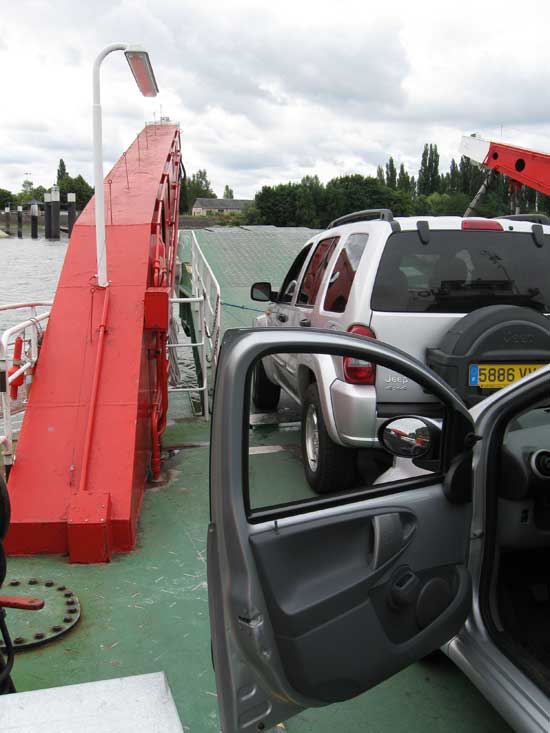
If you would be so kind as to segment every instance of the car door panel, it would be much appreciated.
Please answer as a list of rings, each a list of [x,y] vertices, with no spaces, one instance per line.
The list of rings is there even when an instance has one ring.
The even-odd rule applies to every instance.
[[[222,346],[215,386],[211,449],[211,522],[208,535],[208,580],[213,649],[223,732],[252,728],[265,730],[307,708],[346,699],[363,692],[447,642],[462,626],[471,604],[470,576],[465,568],[469,536],[470,504],[450,502],[444,494],[441,475],[421,476],[414,490],[402,491],[386,489],[377,496],[318,499],[311,508],[299,508],[272,520],[264,511],[250,517],[247,489],[247,452],[243,448],[242,426],[247,424],[247,398],[250,375],[255,359],[270,353],[338,353],[365,360],[375,357],[431,389],[453,411],[448,434],[462,446],[464,433],[473,427],[467,410],[449,387],[420,363],[381,343],[346,334],[305,329],[227,332]]]
[[[459,630],[470,603],[471,592],[469,576],[464,569],[467,547],[464,526],[469,520],[470,505],[453,506],[444,498],[441,486],[437,485],[401,496],[405,504],[372,509],[372,501],[345,517],[325,518],[278,527],[276,534],[271,528],[252,534],[250,541],[276,642],[286,674],[293,687],[303,695],[327,703],[352,697],[377,684],[410,662],[418,644],[431,645],[436,634],[440,645]],[[395,587],[402,580],[416,586],[409,598],[398,593]],[[427,537],[438,546],[438,564],[434,567],[432,554],[424,552]],[[372,656],[384,660],[384,665],[373,669]]]

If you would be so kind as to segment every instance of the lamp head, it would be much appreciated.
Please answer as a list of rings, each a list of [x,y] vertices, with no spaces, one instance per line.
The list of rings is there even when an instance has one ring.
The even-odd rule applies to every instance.
[[[148,53],[143,47],[135,44],[129,44],[124,52],[138,87],[142,94],[147,97],[155,97],[159,91]]]

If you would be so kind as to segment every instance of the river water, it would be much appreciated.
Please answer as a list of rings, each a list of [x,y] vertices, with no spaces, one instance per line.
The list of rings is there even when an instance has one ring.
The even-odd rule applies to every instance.
[[[0,239],[0,305],[11,303],[45,300],[53,300],[67,248],[68,241],[66,236],[59,241],[50,241],[43,238],[34,240],[29,238],[19,239],[13,237]],[[181,349],[180,354],[180,372],[187,385],[195,384],[195,372],[191,349]],[[27,310],[0,312],[0,334],[12,326],[26,319],[29,313],[28,309]],[[188,341],[180,327],[179,341]],[[38,308],[39,313],[48,308]]]
[[[0,243],[0,305],[11,303],[53,299],[67,248],[67,238],[57,241],[8,238],[1,238]],[[24,319],[29,311],[12,311],[4,312],[0,311],[0,333]]]

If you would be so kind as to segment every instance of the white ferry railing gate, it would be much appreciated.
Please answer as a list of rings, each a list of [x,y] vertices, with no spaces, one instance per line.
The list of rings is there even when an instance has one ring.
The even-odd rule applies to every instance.
[[[195,348],[199,349],[202,383],[194,387],[171,386],[168,391],[175,392],[202,393],[203,415],[208,418],[208,385],[210,368],[210,378],[213,380],[218,358],[221,316],[221,293],[219,284],[198,243],[195,232],[192,232],[191,251],[191,269],[192,297],[182,298],[170,298],[171,303],[186,303],[191,304],[194,322],[198,327],[199,338],[196,342],[168,344],[168,348],[176,351],[180,348]]]
[[[31,312],[27,319],[5,330],[0,337],[0,393],[2,405],[2,416],[3,432],[0,432],[0,448],[2,452],[4,465],[8,474],[13,462],[13,422],[14,406],[11,399],[10,388],[11,384],[21,376],[31,372],[37,362],[39,354],[39,334],[43,332],[43,322],[49,318],[50,310],[37,314],[37,307],[49,307],[53,304],[47,300],[28,303],[16,303],[0,305],[0,312],[27,309]],[[14,365],[13,352],[16,337],[23,335],[24,347],[16,370],[10,373]],[[25,407],[19,407],[18,412],[22,411]]]

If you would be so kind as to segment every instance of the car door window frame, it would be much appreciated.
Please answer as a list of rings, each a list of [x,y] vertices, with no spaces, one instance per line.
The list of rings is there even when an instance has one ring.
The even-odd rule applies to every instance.
[[[335,526],[350,515],[360,521],[408,510],[406,497],[393,496],[370,503],[359,500],[326,513],[309,511],[295,520],[251,526],[245,514],[243,480],[247,469],[242,430],[249,429],[248,397],[252,370],[256,360],[277,352],[338,354],[364,360],[376,358],[390,368],[398,369],[430,389],[450,408],[452,429],[448,441],[460,434],[463,448],[466,428],[471,433],[472,421],[466,408],[450,387],[421,363],[386,345],[336,332],[265,329],[247,330],[227,330],[220,352],[211,433],[211,512],[208,533],[208,583],[213,653],[223,730],[236,730],[250,721],[250,727],[268,728],[311,706],[311,700],[324,700],[323,694],[303,695],[303,686],[295,685],[287,672],[273,614],[265,593],[270,592],[259,576],[259,544],[251,541],[267,537],[272,542],[285,542],[296,524],[299,534],[325,526]],[[446,554],[458,583],[450,602],[434,621],[438,625],[433,632],[424,626],[412,642],[410,633],[402,643],[380,633],[375,602],[388,602],[381,596],[373,596],[377,586],[368,589],[368,595],[346,600],[346,607],[359,613],[368,605],[371,636],[385,639],[380,651],[396,652],[394,657],[382,654],[372,668],[377,681],[364,680],[360,691],[365,690],[441,646],[457,633],[470,607],[471,584],[465,566],[470,508],[446,506],[445,492],[434,474],[429,477],[430,488],[411,497],[411,530],[401,537],[405,543],[417,543],[411,556],[419,573],[444,566],[436,541],[430,539],[443,509],[452,529]],[[313,598],[328,622],[337,617],[347,624],[347,611],[327,607],[323,597]],[[415,533],[415,505],[426,520],[424,535]],[[359,561],[367,563],[368,535],[363,533]],[[385,586],[389,589],[393,573],[382,563],[374,572],[385,573]],[[316,552],[304,580],[317,579]],[[317,658],[325,649],[306,639]],[[326,620],[318,617],[312,620],[314,628],[321,629]],[[371,567],[367,564],[362,575],[373,578]],[[397,569],[402,548],[391,562]],[[424,562],[432,541],[435,553]],[[350,658],[357,659],[352,637]],[[344,700],[352,697],[355,691],[346,689]],[[284,584],[285,562],[279,562]],[[253,688],[253,692],[244,696],[241,691]],[[324,655],[330,667],[331,654]],[[295,622],[301,622],[292,608]],[[310,657],[307,648],[301,658]],[[302,587],[307,601],[308,589]],[[388,658],[394,659],[388,670]]]
[[[298,284],[300,281],[300,276],[304,268],[309,261],[311,253],[313,247],[313,243],[309,243],[302,248],[295,258],[291,266],[287,272],[281,286],[277,303],[283,305],[290,305],[296,297],[298,290]],[[284,295],[285,291],[293,280],[297,281],[293,292],[288,299],[284,299]],[[295,270],[297,263],[300,263],[298,268]]]
[[[301,275],[299,286],[296,291],[295,304],[299,308],[313,309],[317,302],[321,288],[322,282],[329,263],[338,245],[340,237],[338,236],[324,238],[319,241],[313,250],[305,268]],[[328,242],[327,249],[318,265],[313,277],[316,285],[316,289],[314,293],[312,302],[304,303],[300,302],[300,297],[305,280],[309,273],[314,259],[321,246]]]
[[[258,524],[322,510],[363,500],[367,500],[425,487],[438,482],[444,484],[445,478],[451,467],[451,461],[462,457],[471,458],[471,449],[464,445],[465,434],[471,431],[471,424],[466,432],[460,424],[458,411],[449,410],[449,405],[443,402],[443,427],[441,435],[441,453],[439,470],[427,474],[377,485],[364,486],[332,494],[301,499],[294,502],[266,507],[253,508],[250,500],[249,433],[249,424],[251,383],[254,361],[248,372],[243,418],[242,455],[243,465],[243,500],[248,524]],[[276,352],[270,349],[261,356]],[[305,353],[290,349],[289,353]],[[460,402],[453,392],[453,400]],[[307,353],[316,353],[307,348]],[[467,414],[466,406],[463,411]],[[467,420],[472,421],[468,415]]]
[[[369,233],[365,232],[351,232],[345,239],[342,245],[338,250],[332,266],[330,276],[322,293],[320,309],[322,313],[332,316],[338,316],[345,312],[357,273],[364,255],[365,250],[368,244]],[[357,268],[354,272],[346,297],[346,303],[343,310],[334,310],[327,308],[327,299],[331,285],[331,280],[334,274],[344,252],[346,252],[352,238],[359,236],[365,237],[361,255],[357,264]]]

